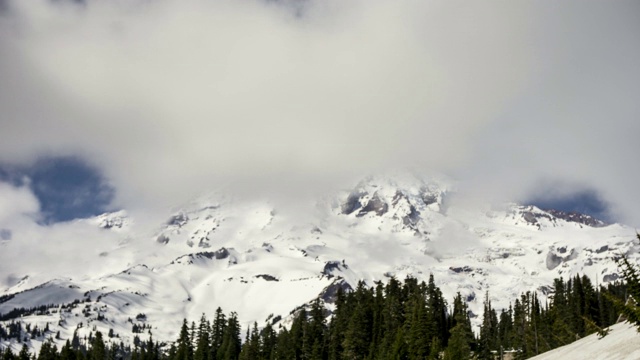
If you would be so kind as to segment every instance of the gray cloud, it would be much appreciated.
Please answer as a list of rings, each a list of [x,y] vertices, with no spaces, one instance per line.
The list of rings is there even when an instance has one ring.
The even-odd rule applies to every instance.
[[[639,8],[635,2],[496,3],[383,1],[310,1],[295,9],[290,4],[258,1],[89,1],[81,6],[37,0],[8,1],[10,10],[0,21],[0,102],[3,113],[0,137],[0,161],[26,162],[43,155],[80,155],[102,169],[117,191],[116,205],[144,209],[156,209],[182,202],[208,189],[225,185],[251,196],[267,192],[296,197],[330,188],[361,175],[394,167],[410,166],[455,174],[467,180],[470,191],[505,198],[525,199],[541,191],[540,180],[558,181],[599,191],[621,218],[638,223],[640,195],[635,183],[639,174],[632,164],[639,147],[632,137],[640,132],[638,118]]]

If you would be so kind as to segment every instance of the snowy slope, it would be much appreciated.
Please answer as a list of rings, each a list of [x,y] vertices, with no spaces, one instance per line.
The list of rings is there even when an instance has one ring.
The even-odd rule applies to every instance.
[[[133,324],[146,327],[141,337],[149,336],[149,327],[155,339],[172,341],[183,318],[197,320],[203,312],[210,318],[219,305],[225,312],[238,311],[243,326],[253,322],[286,324],[292,311],[320,296],[329,302],[338,287],[354,288],[360,279],[370,285],[394,276],[400,279],[410,275],[426,281],[431,273],[449,301],[458,291],[466,298],[473,314],[481,314],[483,294],[488,290],[495,308],[509,307],[508,301],[526,290],[547,294],[553,278],[585,273],[600,284],[615,280],[619,274],[613,258],[623,253],[637,260],[640,247],[634,230],[618,224],[608,226],[589,217],[547,212],[534,207],[508,204],[500,208],[459,205],[451,200],[452,186],[446,181],[432,179],[428,181],[409,175],[391,177],[371,177],[349,190],[308,205],[308,212],[293,212],[277,208],[266,199],[238,200],[232,196],[213,193],[184,206],[151,233],[136,234],[132,229],[133,220],[123,211],[75,223],[88,235],[99,232],[104,240],[87,247],[86,242],[78,243],[76,250],[82,253],[82,261],[70,261],[62,255],[64,261],[30,262],[15,255],[17,244],[0,243],[0,259],[4,265],[0,279],[10,279],[0,284],[0,315],[15,309],[52,305],[48,315],[32,315],[22,318],[43,328],[48,321],[51,332],[61,331],[61,342],[70,337],[77,328],[81,336],[95,329],[106,333],[111,329],[123,342],[131,341]],[[54,252],[57,245],[45,243],[43,251]]]
[[[597,360],[635,360],[640,359],[640,335],[634,326],[624,323],[620,323],[610,327],[610,333],[603,338],[599,339],[597,334],[593,334],[565,346],[550,351],[532,358],[530,360],[580,360],[584,359]]]

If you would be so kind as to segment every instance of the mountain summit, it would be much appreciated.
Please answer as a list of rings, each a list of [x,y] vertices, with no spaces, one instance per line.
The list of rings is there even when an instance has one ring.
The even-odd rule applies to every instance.
[[[613,281],[620,277],[614,259],[621,254],[638,259],[640,247],[633,230],[621,224],[607,224],[587,216],[509,203],[499,208],[466,206],[451,200],[456,190],[447,181],[405,177],[369,177],[350,189],[310,204],[307,212],[293,212],[279,209],[269,201],[236,199],[231,196],[210,195],[196,200],[180,209],[158,226],[153,234],[135,234],[130,226],[133,221],[124,211],[99,216],[85,222],[110,234],[114,239],[110,249],[95,254],[85,249],[75,249],[87,260],[67,267],[62,277],[47,270],[58,267],[54,258],[48,263],[33,263],[26,274],[5,274],[15,280],[0,293],[0,312],[3,322],[22,321],[61,332],[61,339],[70,338],[76,328],[80,336],[95,329],[116,334],[121,341],[130,342],[143,329],[149,329],[156,340],[171,341],[177,336],[168,329],[178,329],[183,318],[196,319],[204,312],[210,318],[219,305],[226,311],[238,311],[242,325],[254,322],[286,325],[293,310],[321,296],[330,307],[338,288],[353,289],[362,280],[368,287],[392,277],[402,279],[408,276],[427,281],[431,273],[448,300],[458,291],[469,304],[473,322],[479,325],[483,296],[487,291],[495,308],[504,308],[523,291],[536,291],[548,296],[554,278],[585,274],[598,283]],[[108,270],[92,275],[86,264],[108,262]],[[10,247],[3,243],[2,260],[29,262],[28,258],[11,258]]]

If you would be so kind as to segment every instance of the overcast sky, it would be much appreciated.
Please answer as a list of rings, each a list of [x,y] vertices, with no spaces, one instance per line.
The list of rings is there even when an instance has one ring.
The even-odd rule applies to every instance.
[[[640,226],[640,1],[519,1],[321,0],[297,1],[231,0],[85,0],[83,5],[71,1],[5,0],[0,22],[0,162],[7,168],[32,168],[44,159],[74,159],[95,170],[100,192],[109,189],[107,208],[126,208],[145,213],[174,206],[212,188],[233,185],[235,191],[251,196],[271,194],[293,199],[346,186],[367,174],[407,167],[458,178],[463,194],[493,201],[542,201],[586,195],[606,203],[607,217]],[[31,172],[24,170],[21,180],[0,182],[0,224],[25,213],[37,214],[43,209],[32,189]]]

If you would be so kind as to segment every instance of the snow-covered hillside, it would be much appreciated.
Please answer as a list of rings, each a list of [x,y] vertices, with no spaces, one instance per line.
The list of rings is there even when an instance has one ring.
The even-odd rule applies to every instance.
[[[633,229],[617,224],[607,225],[587,216],[544,211],[534,207],[510,204],[497,208],[460,205],[450,197],[455,192],[449,183],[439,180],[425,181],[414,176],[405,175],[392,177],[371,177],[349,190],[320,200],[297,212],[281,209],[262,199],[240,200],[214,193],[196,200],[177,211],[151,234],[137,234],[132,229],[133,222],[124,211],[82,221],[79,225],[110,234],[108,240],[94,245],[89,239],[75,248],[65,247],[64,265],[56,262],[57,244],[41,244],[52,254],[49,262],[34,262],[12,254],[17,245],[7,241],[0,243],[1,278],[7,279],[0,291],[0,315],[18,308],[34,308],[45,305],[42,314],[22,317],[21,321],[43,329],[48,322],[51,335],[60,330],[60,343],[70,337],[77,328],[80,336],[96,330],[117,335],[118,341],[131,342],[133,325],[144,330],[139,337],[153,336],[155,340],[173,341],[183,318],[196,320],[205,312],[210,319],[219,305],[226,312],[237,311],[244,326],[255,321],[285,324],[294,309],[320,296],[330,303],[338,288],[354,288],[360,279],[370,285],[394,276],[400,279],[410,276],[426,281],[431,273],[449,301],[459,291],[466,299],[473,314],[481,314],[483,294],[488,291],[495,309],[508,307],[509,301],[526,290],[548,294],[553,278],[585,274],[600,284],[619,278],[614,258],[623,253],[637,260],[640,247]]]
[[[597,334],[593,334],[565,346],[555,349],[532,358],[530,360],[580,360],[584,359],[597,360],[635,360],[640,359],[640,335],[635,327],[627,323],[620,323],[610,327],[610,333],[606,336],[599,339]]]

